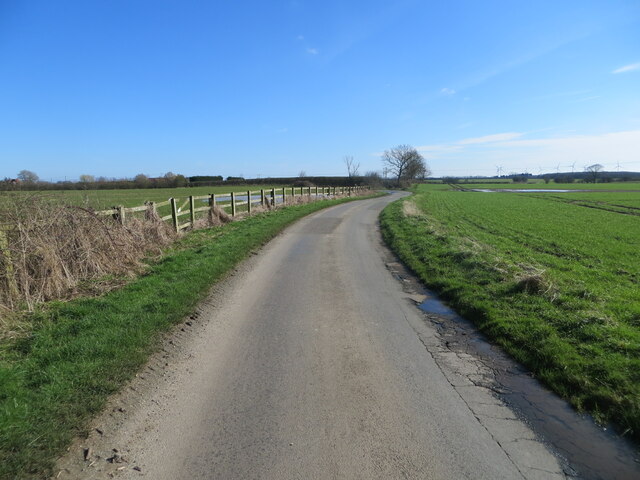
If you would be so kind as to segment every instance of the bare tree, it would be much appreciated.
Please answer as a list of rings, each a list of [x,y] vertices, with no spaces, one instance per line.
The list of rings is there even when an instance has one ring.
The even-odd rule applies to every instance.
[[[395,176],[399,184],[403,181],[409,181],[416,178],[423,178],[427,176],[431,173],[422,156],[415,148],[408,145],[400,145],[384,152],[382,156],[382,161],[386,171]]]
[[[17,178],[23,182],[28,183],[37,183],[39,180],[39,176],[34,172],[27,170],[22,170],[18,173]]]
[[[585,171],[588,175],[589,180],[593,183],[597,183],[597,181],[599,174],[603,169],[603,165],[599,164],[595,164],[585,167]]]
[[[85,183],[90,183],[95,182],[95,177],[92,175],[87,174],[83,174],[79,176],[79,178],[80,182]]]
[[[352,178],[358,176],[360,165],[360,163],[355,161],[353,157],[354,156],[345,156],[343,160],[347,168],[349,178]]]
[[[301,178],[305,178],[307,176],[305,171],[303,170],[302,170],[298,173],[298,177]]]

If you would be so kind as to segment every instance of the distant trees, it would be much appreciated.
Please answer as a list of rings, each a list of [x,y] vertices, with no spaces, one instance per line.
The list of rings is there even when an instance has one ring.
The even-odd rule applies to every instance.
[[[386,171],[396,177],[398,184],[408,183],[417,178],[423,178],[430,175],[431,171],[420,153],[415,148],[408,145],[400,145],[384,152],[382,156],[382,161]]]
[[[590,183],[597,183],[597,181],[601,171],[604,169],[603,165],[599,164],[595,164],[585,167],[585,171],[587,174],[587,176],[585,180],[586,181]]]
[[[149,182],[149,178],[147,175],[140,173],[134,177],[134,182],[137,188],[144,188],[148,186]]]
[[[95,182],[95,177],[92,175],[87,174],[83,174],[79,176],[79,179],[81,183],[91,183]]]
[[[460,179],[457,177],[442,177],[441,181],[445,184],[456,184],[460,183]]]
[[[559,184],[562,183],[573,183],[575,179],[574,178],[573,176],[567,175],[556,175],[554,178],[554,182]]]
[[[345,156],[343,160],[347,168],[348,173],[348,177],[351,179],[355,177],[359,174],[360,163],[355,161],[353,157],[354,156]]]
[[[27,170],[22,170],[18,173],[17,178],[21,181],[27,183],[37,183],[39,180],[39,176],[34,172]]]
[[[383,179],[379,173],[375,171],[369,171],[364,174],[363,180],[365,184],[374,189],[380,188],[384,185]]]

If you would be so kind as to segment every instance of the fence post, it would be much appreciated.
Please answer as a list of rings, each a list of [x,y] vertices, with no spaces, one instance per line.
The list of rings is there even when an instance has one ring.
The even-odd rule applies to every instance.
[[[5,272],[9,296],[8,296],[9,304],[13,304],[13,299],[18,299],[19,292],[15,278],[13,264],[9,247],[8,239],[7,235],[2,226],[0,226],[0,252],[4,265],[4,272]]]
[[[210,194],[209,203],[210,207],[212,207],[212,208],[216,206],[215,194]]]
[[[122,225],[124,225],[125,221],[125,213],[124,206],[113,206],[112,208],[117,211],[116,212],[112,217]]]
[[[251,200],[251,191],[247,191],[247,207],[248,215],[251,215],[251,207],[252,209]]]
[[[282,202],[283,206],[285,205],[286,201],[286,194],[285,192],[286,188],[284,187],[282,187]]]
[[[235,192],[231,192],[231,211],[232,217],[235,217],[236,213],[235,194]]]
[[[275,188],[272,188],[271,191],[271,200],[272,206],[276,207],[276,199]]]
[[[292,187],[292,198],[296,197],[295,196],[295,187]]]
[[[261,189],[261,206],[264,207],[266,202],[265,191],[264,189]]]
[[[190,197],[189,195],[190,218],[191,226],[193,229],[195,226],[195,209],[194,198],[192,194]]]
[[[155,221],[157,218],[157,212],[156,203],[153,201],[147,201],[149,202],[145,202],[147,209],[145,212],[145,220]]]
[[[170,200],[171,212],[173,224],[174,228],[177,234],[179,232],[178,215],[177,206],[175,198],[171,197]]]

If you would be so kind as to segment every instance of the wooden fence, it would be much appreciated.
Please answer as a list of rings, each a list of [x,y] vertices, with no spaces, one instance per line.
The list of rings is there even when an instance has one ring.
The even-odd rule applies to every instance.
[[[163,202],[147,202],[143,205],[133,207],[115,206],[110,209],[94,212],[98,215],[110,215],[124,225],[129,214],[144,212],[152,218],[157,218],[159,210],[169,207],[170,213],[160,217],[162,221],[171,221],[176,232],[194,226],[197,213],[207,211],[214,207],[222,208],[233,217],[237,216],[241,210],[251,215],[253,206],[274,206],[286,204],[288,198],[292,198],[304,196],[313,197],[330,197],[340,195],[350,196],[368,187],[359,186],[343,187],[285,187],[242,192],[235,192],[212,194],[197,196],[190,196],[179,206],[177,198],[171,198]],[[188,220],[181,224],[181,217],[188,216]],[[200,203],[207,203],[203,206],[195,206]]]

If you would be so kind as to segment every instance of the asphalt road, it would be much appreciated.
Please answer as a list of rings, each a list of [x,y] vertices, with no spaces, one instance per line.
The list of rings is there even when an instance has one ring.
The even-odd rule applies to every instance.
[[[100,433],[87,440],[97,461],[67,466],[60,478],[101,478],[109,473],[119,478],[184,479],[502,479],[565,478],[560,463],[534,435],[482,382],[474,381],[488,372],[473,356],[450,353],[385,264],[386,253],[378,232],[377,217],[382,208],[401,194],[386,197],[349,203],[319,212],[296,223],[258,253],[205,302],[193,332],[178,338],[177,353],[168,352],[132,386],[127,398],[120,399],[128,408],[113,408],[100,420]],[[124,458],[103,462],[115,447]]]

